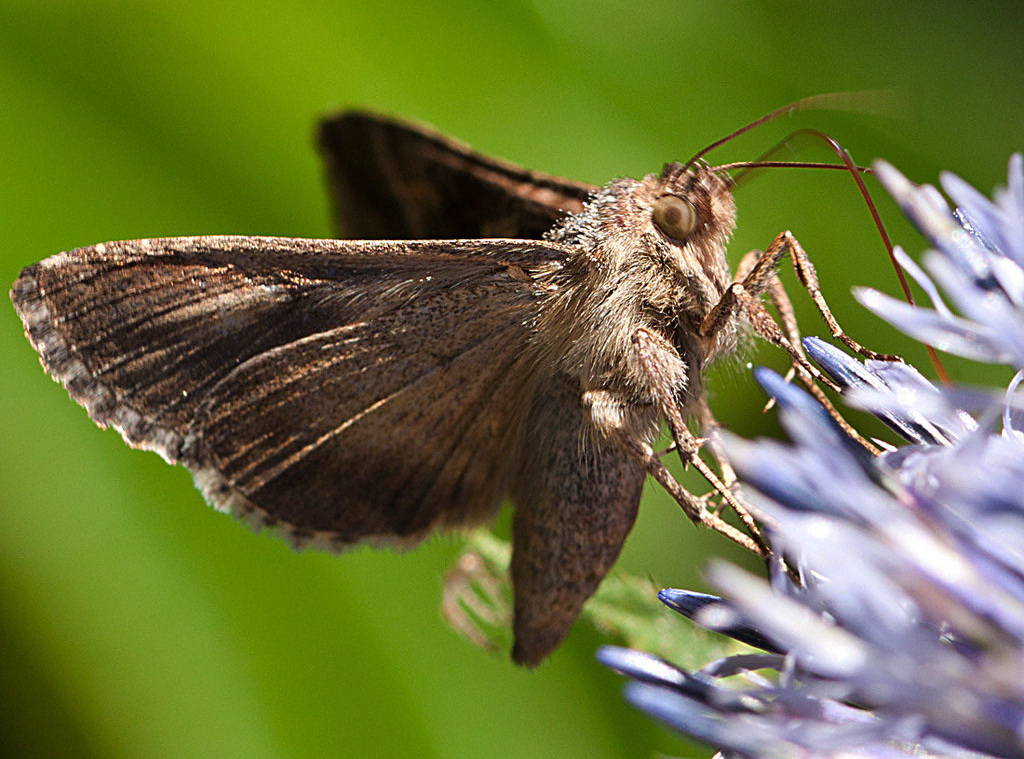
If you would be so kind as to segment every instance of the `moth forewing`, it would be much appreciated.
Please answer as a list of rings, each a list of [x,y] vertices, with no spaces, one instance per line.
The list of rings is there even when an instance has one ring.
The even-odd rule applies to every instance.
[[[45,366],[100,425],[115,425],[130,444],[152,450],[201,474],[203,489],[216,505],[227,505],[260,524],[274,524],[299,543],[312,539],[341,547],[364,539],[410,541],[436,528],[483,519],[495,510],[532,376],[528,363],[528,329],[538,306],[535,278],[564,259],[562,248],[544,242],[358,243],[333,241],[210,237],[111,243],[62,254],[24,270],[11,294]]]

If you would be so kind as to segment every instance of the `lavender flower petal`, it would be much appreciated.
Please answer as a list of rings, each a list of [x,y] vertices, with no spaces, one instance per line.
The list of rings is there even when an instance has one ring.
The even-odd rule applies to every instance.
[[[662,589],[657,596],[666,606],[695,621],[703,627],[728,636],[756,648],[775,653],[781,653],[782,649],[775,643],[755,629],[738,622],[736,615],[727,602],[717,596],[678,589]]]
[[[908,335],[939,350],[974,360],[995,363],[1008,363],[1015,357],[1003,349],[1001,337],[998,330],[954,316],[945,316],[933,311],[918,308],[869,288],[854,288],[854,295],[861,304]]]

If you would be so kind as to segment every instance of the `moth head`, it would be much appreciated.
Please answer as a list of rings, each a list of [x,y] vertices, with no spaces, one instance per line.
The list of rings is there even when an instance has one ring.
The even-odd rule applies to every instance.
[[[633,220],[630,226],[635,234],[629,256],[632,265],[646,267],[650,275],[689,289],[700,303],[715,300],[727,283],[729,271],[725,255],[727,242],[734,228],[735,208],[728,177],[716,173],[702,163],[685,169],[679,162],[667,165],[661,173],[647,175],[633,190],[628,214]]]
[[[601,188],[582,212],[569,217],[551,235],[552,239],[579,244],[603,272],[617,272],[624,278],[641,276],[644,282],[663,280],[667,286],[686,284],[701,291],[700,301],[713,299],[729,276],[725,255],[726,244],[735,224],[735,209],[728,177],[717,173],[702,163],[686,168],[674,162],[658,174],[649,174],[641,180],[618,179]]]
[[[614,272],[615,281],[630,283],[637,291],[637,302],[652,310],[679,317],[685,312],[687,321],[699,321],[721,296],[731,279],[726,257],[726,245],[734,227],[735,209],[728,177],[719,175],[702,163],[687,168],[675,163],[667,165],[661,173],[648,175],[641,180],[617,180],[604,188],[583,218],[590,217],[586,229],[598,229],[601,233],[589,238],[593,259],[601,265],[599,271]]]

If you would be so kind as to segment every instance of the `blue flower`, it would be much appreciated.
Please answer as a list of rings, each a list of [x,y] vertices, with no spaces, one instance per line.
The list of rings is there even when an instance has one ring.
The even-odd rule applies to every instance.
[[[1022,155],[1016,154],[1010,159],[1008,188],[997,192],[992,202],[954,175],[943,174],[942,185],[958,207],[952,214],[938,191],[931,186],[916,187],[886,162],[878,162],[874,171],[908,217],[936,248],[924,257],[925,267],[962,314],[956,316],[940,298],[934,285],[901,250],[900,261],[930,295],[935,309],[916,308],[867,288],[855,292],[863,304],[907,333],[939,349],[975,360],[1024,367],[1024,176]]]
[[[913,307],[870,290],[856,291],[861,302],[905,332],[947,352],[1019,370],[1007,390],[936,387],[908,364],[856,360],[823,341],[808,337],[805,349],[853,403],[875,414],[907,442],[874,458],[852,441],[815,400],[770,371],[758,370],[758,380],[777,401],[790,443],[725,438],[731,464],[754,491],[752,501],[764,517],[777,557],[767,582],[722,562],[709,567],[709,578],[723,597],[672,590],[661,591],[661,601],[704,627],[721,632],[764,651],[729,657],[688,673],[645,653],[607,646],[598,655],[603,663],[633,678],[625,694],[633,704],[674,727],[737,756],[971,756],[1024,757],[1024,394],[1018,393],[1024,370],[1024,160],[1017,154],[1010,161],[1008,186],[989,201],[956,177],[942,176],[942,187],[957,206],[952,212],[936,188],[915,186],[886,163],[875,166],[879,179],[933,246],[920,269],[900,250],[901,262],[932,299],[932,308]]]

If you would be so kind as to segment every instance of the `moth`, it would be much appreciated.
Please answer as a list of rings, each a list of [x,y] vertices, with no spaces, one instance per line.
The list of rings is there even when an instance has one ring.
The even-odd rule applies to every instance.
[[[702,377],[707,364],[734,351],[743,322],[800,358],[793,324],[778,327],[760,304],[761,293],[779,296],[774,268],[787,253],[813,288],[813,269],[791,235],[783,232],[764,253],[747,256],[734,278],[725,257],[736,214],[729,176],[701,161],[668,164],[662,172],[592,187],[484,156],[427,128],[356,111],[324,120],[318,135],[340,225],[354,241],[218,236],[109,242],[62,253],[23,269],[10,295],[44,367],[101,427],[112,426],[131,444],[189,468],[208,503],[259,528],[273,527],[297,546],[339,550],[361,543],[409,547],[434,532],[489,521],[506,498],[514,504],[512,577],[514,588],[514,661],[536,666],[563,641],[584,604],[613,565],[635,518],[647,473],[674,487],[651,445],[664,418],[693,462],[700,444],[685,431],[685,418],[704,414]],[[695,520],[714,522],[704,503],[676,486],[676,496]]]

